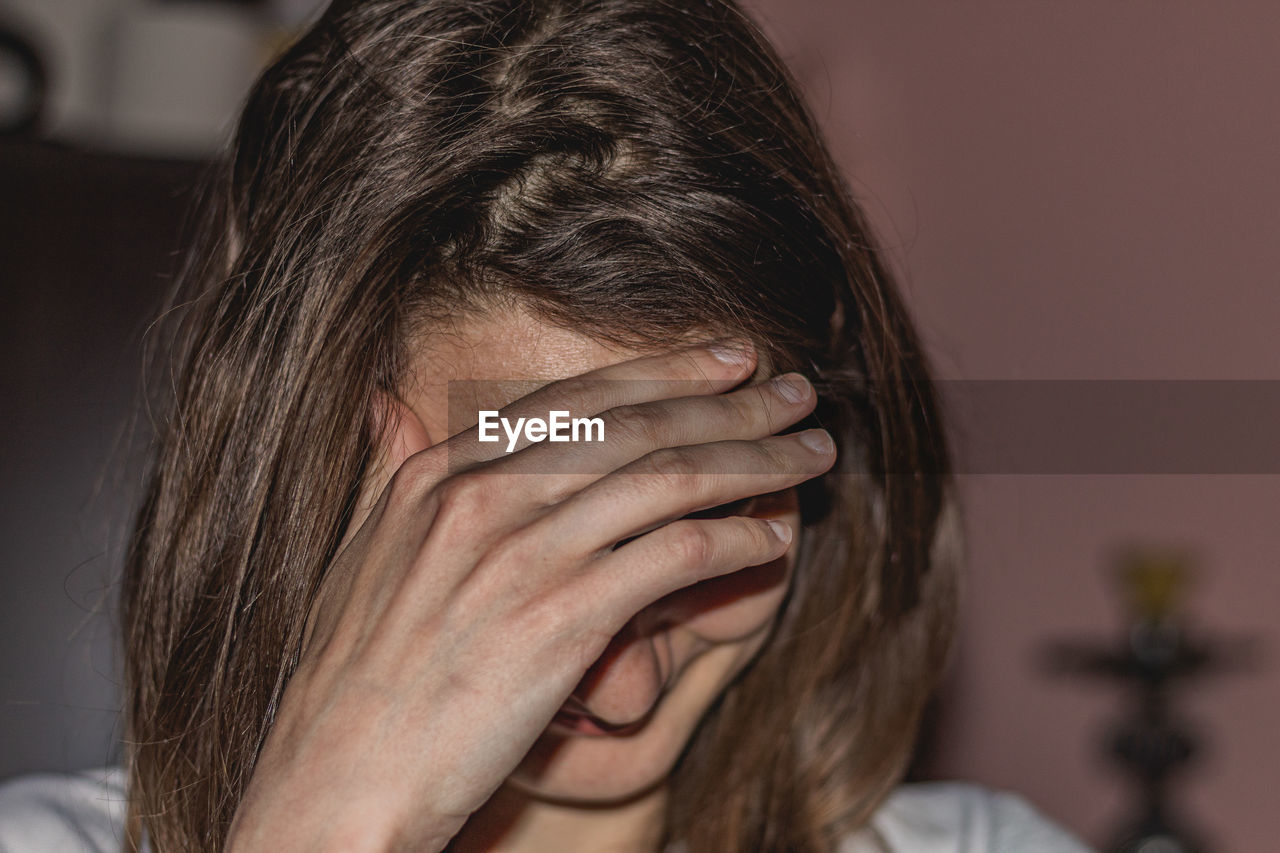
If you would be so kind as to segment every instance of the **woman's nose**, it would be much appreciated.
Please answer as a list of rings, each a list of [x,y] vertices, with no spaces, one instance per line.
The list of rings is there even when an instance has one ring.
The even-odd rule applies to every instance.
[[[642,632],[630,624],[614,637],[602,655],[589,668],[565,704],[566,708],[591,715],[610,725],[619,726],[631,724],[643,718],[654,706],[662,694],[667,673],[660,652],[661,638],[653,633]]]

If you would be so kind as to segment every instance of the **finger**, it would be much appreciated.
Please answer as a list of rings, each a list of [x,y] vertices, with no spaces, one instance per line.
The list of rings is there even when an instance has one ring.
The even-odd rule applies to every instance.
[[[585,555],[612,548],[621,540],[638,535],[687,514],[748,497],[789,488],[828,471],[836,459],[834,443],[826,430],[816,429],[751,441],[727,441],[660,449],[590,484],[541,517],[530,526],[551,541],[559,541],[567,553]]]
[[[753,348],[745,346],[701,346],[633,359],[553,382],[519,398],[501,409],[498,416],[514,424],[520,418],[546,418],[551,411],[565,411],[576,417],[594,416],[614,407],[639,404],[666,398],[718,394],[731,389],[749,377],[756,364],[756,354]],[[477,425],[472,424],[436,447],[448,453],[449,471],[456,473],[483,462],[508,455],[508,441],[481,442]],[[519,451],[530,443],[522,434],[512,450]],[[466,420],[478,420],[479,413],[472,419],[466,410]]]
[[[575,594],[587,601],[601,602],[600,609],[607,620],[621,625],[646,606],[668,594],[696,582],[776,560],[786,554],[794,533],[787,522],[740,516],[725,518],[675,521],[637,538],[595,561],[576,583],[583,584]]]
[[[683,397],[615,407],[600,414],[601,439],[578,443],[569,448],[550,442],[539,443],[478,469],[485,474],[501,475],[522,474],[538,475],[516,485],[543,505],[556,504],[600,478],[658,449],[729,440],[751,440],[763,438],[794,424],[813,411],[817,401],[811,384],[801,374],[789,373],[724,394]]]

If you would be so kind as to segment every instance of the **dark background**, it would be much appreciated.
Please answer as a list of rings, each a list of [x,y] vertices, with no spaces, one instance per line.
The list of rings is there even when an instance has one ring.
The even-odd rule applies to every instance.
[[[117,750],[113,606],[123,536],[137,491],[139,453],[150,435],[146,413],[138,404],[143,336],[176,267],[180,232],[199,170],[191,163],[114,156],[67,145],[0,139],[0,277],[4,284],[0,328],[0,379],[6,416],[0,420],[1,519],[0,568],[4,580],[0,616],[0,772],[105,763]]]

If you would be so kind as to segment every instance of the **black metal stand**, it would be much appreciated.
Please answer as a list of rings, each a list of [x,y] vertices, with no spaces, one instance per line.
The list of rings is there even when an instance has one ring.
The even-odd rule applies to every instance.
[[[1187,720],[1180,719],[1174,708],[1174,688],[1197,676],[1238,668],[1254,659],[1254,645],[1248,640],[1212,640],[1190,636],[1179,611],[1189,572],[1190,558],[1186,553],[1128,549],[1120,554],[1119,573],[1132,615],[1127,636],[1121,644],[1058,640],[1047,648],[1047,664],[1053,672],[1116,680],[1131,687],[1132,703],[1124,717],[1112,727],[1105,740],[1105,752],[1134,780],[1137,794],[1132,816],[1124,821],[1107,848],[1108,853],[1207,853],[1209,847],[1202,833],[1190,826],[1173,804],[1171,782],[1191,764],[1205,741]]]

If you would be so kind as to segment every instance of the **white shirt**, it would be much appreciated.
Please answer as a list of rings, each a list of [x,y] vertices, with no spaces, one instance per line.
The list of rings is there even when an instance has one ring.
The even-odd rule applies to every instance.
[[[967,783],[933,782],[899,786],[875,813],[868,827],[844,839],[837,853],[877,853],[886,849],[892,853],[1090,853],[1086,846],[1040,814],[1019,796]],[[123,836],[126,782],[122,767],[103,767],[70,774],[29,774],[0,783],[0,853],[119,853]],[[676,844],[667,853],[680,853],[682,845]]]

